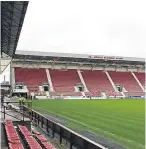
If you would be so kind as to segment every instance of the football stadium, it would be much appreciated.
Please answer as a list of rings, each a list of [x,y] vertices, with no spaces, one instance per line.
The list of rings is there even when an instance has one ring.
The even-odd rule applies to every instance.
[[[10,66],[10,83],[4,80],[1,84],[1,148],[4,149],[86,149],[145,149],[145,93],[146,89],[145,82],[145,58],[99,55],[49,52],[35,51],[26,51],[16,50],[23,24],[29,2],[25,1],[20,1],[10,2],[1,2],[1,53],[0,70],[1,75],[7,67]]]

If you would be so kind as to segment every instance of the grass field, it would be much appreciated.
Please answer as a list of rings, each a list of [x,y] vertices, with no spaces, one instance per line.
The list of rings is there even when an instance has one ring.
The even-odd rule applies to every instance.
[[[95,134],[104,138],[107,138],[121,145],[130,149],[144,149],[144,143],[145,145],[144,136],[145,125],[144,120],[145,109],[144,106],[144,100],[36,100],[38,101],[33,101],[33,108],[38,109],[36,108],[40,109],[46,113],[52,113],[59,116],[63,118],[71,123],[71,127],[75,127],[75,123],[79,128],[85,128]]]

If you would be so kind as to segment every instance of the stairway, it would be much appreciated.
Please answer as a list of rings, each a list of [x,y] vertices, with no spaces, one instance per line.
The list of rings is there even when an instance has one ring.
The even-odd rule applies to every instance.
[[[80,71],[81,70],[77,70],[78,74],[82,84],[83,84],[84,88],[85,88],[85,92],[88,92],[88,90],[84,80]]]

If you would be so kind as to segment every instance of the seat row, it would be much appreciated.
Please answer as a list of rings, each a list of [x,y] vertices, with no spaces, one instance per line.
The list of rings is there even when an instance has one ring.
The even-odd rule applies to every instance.
[[[43,135],[37,135],[35,136],[38,141],[41,145],[41,147],[42,145],[44,149],[55,149],[55,147],[49,142],[48,141]]]
[[[43,149],[41,148],[46,149],[55,149],[55,147],[49,142],[48,141],[45,137],[38,132],[34,130],[32,131],[32,135],[30,132],[27,128],[26,126],[18,126],[18,127],[20,131],[23,135],[26,141],[28,146],[29,146],[30,149]]]
[[[27,147],[31,149],[42,149],[42,148],[39,144],[31,134],[29,130],[28,130],[26,126],[18,126],[19,129],[25,140],[27,144]]]
[[[5,124],[6,135],[7,137],[9,149],[24,149],[24,148],[20,140],[20,138],[12,122],[13,121],[7,120],[6,120],[4,124]]]
[[[38,132],[34,130],[33,129],[32,133],[28,130],[26,126],[23,126],[19,125],[18,127],[18,131],[20,135],[20,137],[19,136],[16,129],[11,120],[6,120],[4,124],[5,124],[4,127],[5,125],[6,134],[8,142],[9,149],[24,149],[23,144],[22,146],[21,139],[20,140],[21,135],[24,139],[24,142],[28,149],[55,149],[55,147],[42,135]]]

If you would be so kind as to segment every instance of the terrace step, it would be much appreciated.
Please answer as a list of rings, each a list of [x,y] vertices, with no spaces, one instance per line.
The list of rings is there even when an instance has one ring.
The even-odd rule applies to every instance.
[[[85,82],[82,75],[80,70],[77,70],[78,74],[82,84],[84,85],[85,91],[86,92],[88,92],[88,90]]]
[[[54,91],[52,82],[50,74],[49,69],[46,69],[46,73],[48,81],[50,87],[50,91]]]

